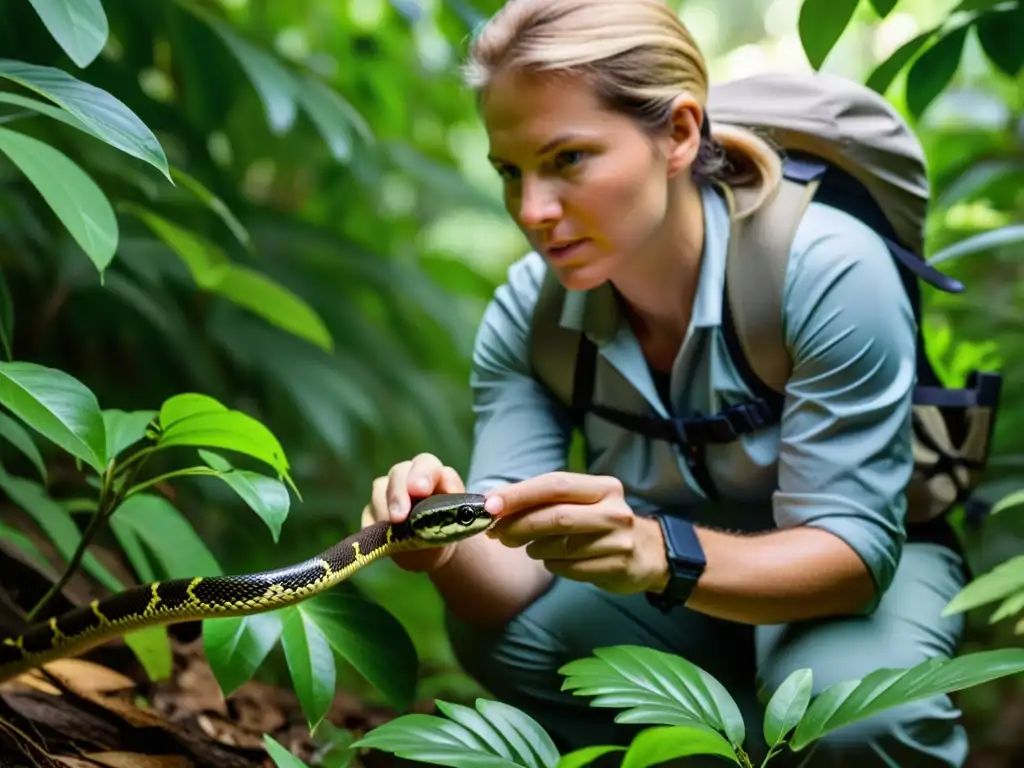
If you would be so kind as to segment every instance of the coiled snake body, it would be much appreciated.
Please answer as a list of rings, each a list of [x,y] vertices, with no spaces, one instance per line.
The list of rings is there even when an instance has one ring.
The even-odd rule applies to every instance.
[[[0,641],[0,682],[57,658],[76,655],[111,638],[151,626],[214,618],[257,614],[301,602],[340,583],[374,560],[397,552],[436,547],[471,536],[489,528],[494,519],[483,508],[484,497],[476,494],[435,494],[416,504],[403,524],[380,522],[367,526],[319,554],[300,563],[275,570],[250,574],[176,579],[141,585],[79,607],[29,628],[24,634]]]

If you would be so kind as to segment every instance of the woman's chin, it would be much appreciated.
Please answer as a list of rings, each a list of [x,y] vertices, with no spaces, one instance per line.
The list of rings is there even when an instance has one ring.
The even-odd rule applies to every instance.
[[[549,262],[549,265],[565,289],[570,290],[591,290],[607,282],[609,275],[603,264],[588,263],[584,262],[575,264],[567,263]]]

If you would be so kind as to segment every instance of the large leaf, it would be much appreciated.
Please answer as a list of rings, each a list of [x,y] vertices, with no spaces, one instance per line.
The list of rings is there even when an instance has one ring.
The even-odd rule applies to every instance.
[[[29,0],[51,34],[68,56],[80,67],[87,67],[103,49],[109,33],[108,21],[100,0]]]
[[[200,201],[218,216],[239,242],[247,250],[251,252],[253,247],[250,234],[224,202],[197,179],[180,168],[172,166],[171,170],[172,178],[189,191]]]
[[[970,653],[951,659],[934,658],[908,669],[878,669],[860,680],[838,683],[827,688],[814,699],[793,735],[789,746],[795,751],[801,750],[815,740],[840,728],[891,708],[915,701],[976,686],[995,679],[1024,672],[1024,649],[1015,648]]]
[[[106,409],[102,413],[106,431],[107,449],[107,461],[111,460],[131,445],[144,438],[147,428],[156,416],[157,412],[149,410],[127,412],[119,409]]]
[[[138,217],[181,259],[200,288],[214,290],[230,265],[226,256],[218,247],[201,236],[174,223],[162,216],[139,205],[124,202],[119,208]]]
[[[0,522],[0,540],[7,540],[13,544],[39,569],[41,573],[55,581],[59,576],[31,539],[19,530]]]
[[[897,76],[904,68],[918,53],[925,44],[931,40],[937,29],[929,29],[904,43],[872,71],[867,80],[865,85],[883,95]]]
[[[28,362],[0,362],[0,404],[4,405],[26,424],[100,473],[104,470],[106,451],[106,439],[103,419],[95,395],[79,381],[63,371]]]
[[[273,761],[276,768],[308,768],[308,766],[299,758],[289,751],[272,737],[269,733],[264,733],[264,741],[267,752]]]
[[[126,105],[106,91],[79,80],[56,68],[7,59],[0,59],[0,76],[5,77],[48,98],[73,114],[97,136],[109,144],[156,167],[170,180],[168,163],[163,149],[150,129]]]
[[[968,28],[965,24],[946,32],[916,59],[908,71],[906,86],[907,91],[906,98],[908,109],[915,118],[919,118],[950,82],[959,66]]]
[[[151,681],[160,681],[169,679],[173,670],[173,654],[167,627],[163,626],[153,626],[127,633],[124,638],[125,642],[139,661]]]
[[[623,709],[616,717],[616,722],[668,725],[704,724],[726,736],[732,744],[742,745],[745,737],[745,726],[739,708],[721,683],[702,669],[681,657],[642,646],[622,645],[595,649],[593,656],[573,661],[558,670],[566,677],[562,688],[580,696],[594,696],[590,706]]]
[[[81,540],[81,535],[78,527],[72,517],[62,506],[49,496],[41,485],[23,478],[12,476],[0,469],[0,487],[14,503],[33,519],[54,544],[57,550],[66,562],[71,559]],[[82,559],[82,568],[109,590],[116,592],[125,589],[125,585],[105,568],[93,554],[87,550]]]
[[[4,413],[0,413],[0,436],[8,441],[30,460],[38,471],[44,483],[47,483],[47,472],[45,464],[39,450],[28,431],[19,423]]]
[[[1024,490],[1008,494],[997,501],[992,507],[989,514],[994,515],[1018,506],[1024,506]]]
[[[278,610],[251,616],[208,619],[203,622],[203,637],[204,655],[224,695],[229,696],[240,687],[251,679],[281,637],[283,630],[283,613]]]
[[[645,729],[633,739],[623,759],[620,768],[649,768],[677,758],[696,755],[713,755],[722,757],[736,764],[741,764],[733,747],[717,732],[705,726],[694,725],[662,726]]]
[[[63,153],[42,141],[20,133],[0,127],[0,150],[25,174],[102,275],[113,258],[118,242],[118,225],[113,209],[101,188],[75,163]]]
[[[944,607],[942,615],[946,616],[967,611],[985,604],[1006,598],[1024,589],[1024,555],[1018,555],[996,566],[986,573],[978,576],[969,583]]]
[[[1021,42],[1024,38],[1024,5],[1018,1],[1017,5],[1007,10],[993,10],[982,15],[975,22],[977,37],[987,57],[1005,74],[1010,77],[1016,77],[1024,66],[1024,46]]]
[[[236,492],[245,502],[266,524],[270,531],[274,543],[278,542],[282,525],[287,517],[290,509],[290,496],[284,484],[274,479],[258,473],[234,468],[225,458],[213,452],[200,450],[200,455],[207,464],[219,472],[217,476]]]
[[[455,715],[457,720],[422,714],[404,715],[373,729],[351,745],[355,748],[370,748],[394,754],[400,758],[456,768],[556,768],[558,756],[547,733],[529,716],[507,705],[477,698],[476,709],[480,719],[471,718],[466,711],[441,701],[437,702],[439,707]],[[494,741],[494,733],[501,734],[502,744]],[[485,731],[480,730],[479,719],[488,725]]]
[[[336,668],[334,655],[325,633],[313,618],[300,605],[282,608],[283,630],[281,639],[293,686],[311,732],[315,734],[318,726],[327,712],[334,697],[336,682]]]
[[[805,713],[811,699],[813,677],[810,669],[801,669],[793,671],[774,692],[766,709],[763,725],[763,732],[767,745],[773,748],[779,746],[787,736],[797,725]]]
[[[298,99],[326,142],[333,156],[340,161],[348,160],[352,153],[352,128],[358,133],[366,144],[372,143],[373,136],[363,117],[338,93],[313,76],[306,75],[299,80]]]
[[[1024,225],[1008,225],[1003,227],[969,237],[943,249],[928,259],[928,264],[935,265],[955,259],[988,251],[995,248],[1024,243]]]
[[[556,768],[584,768],[603,755],[613,752],[618,752],[625,751],[626,748],[618,745],[598,745],[580,748],[562,756],[556,766]]]
[[[801,42],[810,64],[816,70],[820,68],[848,25],[858,5],[859,0],[804,0],[799,12],[798,27]]]

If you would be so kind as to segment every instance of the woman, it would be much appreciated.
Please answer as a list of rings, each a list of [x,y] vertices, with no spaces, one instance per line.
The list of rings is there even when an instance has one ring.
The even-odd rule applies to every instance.
[[[709,456],[709,468],[722,497],[711,504],[673,449],[592,418],[586,422],[587,448],[612,470],[598,475],[566,472],[569,415],[531,374],[528,351],[530,317],[546,269],[552,270],[576,302],[561,321],[590,333],[601,318],[616,318],[597,383],[604,401],[636,394],[677,414],[713,411],[717,392],[743,390],[721,336],[721,287],[730,213],[714,182],[735,185],[752,176],[767,196],[780,179],[780,158],[764,141],[740,129],[706,123],[703,112],[708,87],[705,63],[686,29],[660,0],[512,0],[474,38],[468,72],[490,140],[490,158],[504,182],[506,207],[534,250],[512,267],[485,314],[476,341],[472,382],[477,423],[472,461],[466,482],[437,456],[425,454],[399,464],[376,482],[363,521],[404,519],[414,499],[436,492],[486,491],[489,510],[500,519],[491,537],[477,537],[440,550],[394,557],[401,567],[428,573],[448,606],[452,644],[463,666],[495,695],[535,716],[565,749],[629,739],[635,731],[611,723],[612,713],[562,691],[558,667],[601,646],[635,642],[682,655],[719,678],[746,710],[751,753],[762,752],[760,707],[792,670],[812,668],[815,691],[884,666],[908,666],[954,652],[962,626],[958,618],[940,619],[940,610],[962,585],[961,558],[945,546],[903,542],[904,489],[912,469],[909,422],[914,372],[914,319],[889,254],[879,238],[856,220],[816,202],[798,226],[785,289],[785,328],[795,363],[781,429]],[[813,765],[961,766],[966,758],[967,738],[948,697],[940,697],[892,710],[836,732],[796,757]]]

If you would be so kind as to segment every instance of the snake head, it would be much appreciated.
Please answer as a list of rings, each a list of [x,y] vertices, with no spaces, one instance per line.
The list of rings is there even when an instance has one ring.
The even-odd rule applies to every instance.
[[[487,530],[496,520],[484,509],[485,496],[478,494],[456,493],[458,494],[436,494],[426,498],[415,505],[411,511],[408,520],[413,536],[427,542],[441,544],[457,541]]]

